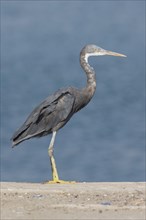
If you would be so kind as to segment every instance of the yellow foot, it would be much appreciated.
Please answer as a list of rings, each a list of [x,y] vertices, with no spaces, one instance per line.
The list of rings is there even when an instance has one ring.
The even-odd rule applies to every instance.
[[[58,179],[59,180],[54,180],[43,182],[45,184],[68,184],[77,183],[74,181],[66,181]]]

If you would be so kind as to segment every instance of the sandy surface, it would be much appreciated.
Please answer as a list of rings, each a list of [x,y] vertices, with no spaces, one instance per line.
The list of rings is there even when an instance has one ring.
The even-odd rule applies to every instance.
[[[130,219],[135,220],[142,220],[146,219],[145,206],[145,183],[103,183],[86,183],[64,184],[53,184],[21,183],[1,182],[1,219],[19,219],[19,220],[23,219],[27,220],[28,219],[51,219],[49,220],[58,219],[62,220],[68,219],[72,220],[76,219],[107,219],[111,220],[116,219],[120,220],[121,219],[126,220]]]

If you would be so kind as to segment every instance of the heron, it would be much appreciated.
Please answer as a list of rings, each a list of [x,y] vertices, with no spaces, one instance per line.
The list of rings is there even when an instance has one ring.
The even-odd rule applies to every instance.
[[[21,127],[16,131],[12,137],[12,147],[13,147],[26,140],[32,138],[37,137],[41,137],[50,134],[52,134],[51,140],[48,149],[48,155],[50,159],[52,174],[52,180],[46,182],[51,183],[69,183],[72,181],[65,181],[60,179],[58,173],[54,156],[53,151],[54,153],[54,145],[56,134],[70,119],[73,115],[84,107],[89,103],[93,96],[95,92],[96,88],[96,75],[95,71],[88,62],[88,58],[92,56],[97,56],[108,55],[113,56],[126,57],[125,55],[107,50],[104,49],[93,44],[88,45],[84,46],[80,53],[80,64],[86,74],[87,80],[86,86],[80,89],[73,87],[69,87],[60,89],[53,94],[48,97],[40,104],[36,107],[28,117]]]

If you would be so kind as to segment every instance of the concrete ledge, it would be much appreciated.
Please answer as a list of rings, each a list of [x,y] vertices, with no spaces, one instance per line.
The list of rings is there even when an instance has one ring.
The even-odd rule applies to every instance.
[[[55,219],[70,219],[68,220],[77,219],[106,219],[111,220],[118,219],[129,220],[127,219],[139,220],[146,219],[145,206],[145,183],[133,182],[121,182],[113,183],[109,182],[105,183],[86,183],[64,184],[49,184],[27,183],[1,182],[1,219],[12,219],[18,220],[25,219],[37,219],[41,220],[48,219],[52,220]]]

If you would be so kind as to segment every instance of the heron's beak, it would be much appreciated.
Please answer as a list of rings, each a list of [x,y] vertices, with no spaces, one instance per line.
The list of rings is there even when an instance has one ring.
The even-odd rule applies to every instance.
[[[122,57],[126,57],[127,56],[119,53],[118,53],[106,50],[105,51],[105,55],[118,56]]]

